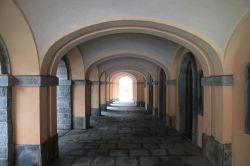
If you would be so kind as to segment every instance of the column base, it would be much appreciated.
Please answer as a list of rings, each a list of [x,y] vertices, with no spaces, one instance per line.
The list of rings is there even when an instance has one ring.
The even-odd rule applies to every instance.
[[[169,128],[173,128],[176,129],[176,117],[175,116],[171,116],[167,115],[166,117],[167,125]]]
[[[152,111],[150,107],[149,108],[149,104],[147,104],[147,112],[152,113]]]
[[[153,111],[153,115],[154,117],[158,117],[158,108],[154,108]]]
[[[73,120],[73,128],[76,129],[84,129],[82,130],[87,129],[89,128],[90,121],[89,123],[89,121],[90,117],[88,116],[84,117],[74,117]]]
[[[58,158],[58,135],[55,135],[55,136],[48,138],[49,139],[40,145],[15,145],[15,165],[18,166],[23,166],[23,165],[27,166],[31,166],[35,165],[40,166],[46,165],[48,164],[55,159]]]
[[[107,110],[107,108],[106,104],[101,104],[101,110]]]
[[[137,103],[136,103],[138,107],[145,107],[145,102],[143,101],[137,101]]]
[[[91,115],[92,117],[96,117],[101,116],[100,108],[91,108]]]
[[[203,133],[202,140],[203,153],[208,159],[211,163],[212,165],[221,166],[231,166],[232,164],[232,145],[230,144],[222,144],[215,140],[214,137],[210,136],[207,135]]]

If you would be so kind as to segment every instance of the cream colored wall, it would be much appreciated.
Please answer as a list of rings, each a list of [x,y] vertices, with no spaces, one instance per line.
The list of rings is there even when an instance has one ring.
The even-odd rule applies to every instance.
[[[84,65],[81,53],[80,53],[78,48],[75,47],[66,54],[66,58],[68,62],[70,74],[70,77],[72,81],[77,80],[85,80],[85,74]],[[72,107],[73,111],[72,112],[73,117],[86,117],[86,107],[85,102],[86,88],[84,84],[80,85],[73,84],[72,87]]]
[[[14,87],[12,97],[13,102],[12,106],[13,110],[12,111],[13,126],[14,144],[39,144],[46,140],[48,135],[47,122],[47,101],[46,94],[47,88],[33,87],[34,88],[26,87]]]
[[[145,103],[145,94],[144,90],[145,92],[144,88],[144,84],[140,83],[138,84],[137,85],[137,101],[142,102],[144,101]]]
[[[250,162],[250,156],[249,158],[250,150],[250,135],[245,133],[245,124],[247,107],[247,91],[246,87],[247,87],[246,81],[247,73],[247,67],[250,63],[250,49],[249,45],[250,41],[250,10],[242,19],[239,24],[236,28],[228,44],[225,56],[225,62],[224,66],[225,70],[225,73],[234,75],[234,84],[231,92],[227,95],[232,95],[231,106],[233,111],[232,114],[232,122],[233,120],[232,129],[232,158],[233,166],[248,166]],[[227,100],[228,104],[231,102]]]
[[[102,81],[101,85],[100,86],[100,105],[106,104],[106,74],[105,73],[103,74],[102,75],[100,79],[100,81]]]
[[[0,23],[1,21],[0,30],[0,35],[3,39],[6,45],[9,55],[11,66],[11,74],[16,75],[36,75],[40,73],[39,68],[39,58],[38,56],[35,42],[33,38],[32,32],[29,27],[29,26],[24,17],[16,5],[12,0],[1,0],[0,5]]]
[[[92,67],[94,68],[89,69],[87,74],[88,74],[87,78],[91,81],[93,81],[93,83],[91,85],[91,108],[99,108],[99,96],[100,90],[99,92],[100,84],[96,82],[99,81],[99,74],[98,67],[96,66]]]
[[[106,102],[109,102],[110,100],[110,77],[106,75],[106,83],[107,81],[106,88]]]
[[[2,0],[0,3],[0,23],[1,21],[0,30],[0,35],[4,41],[8,51],[10,62],[12,75],[40,75],[39,66],[39,60],[33,35],[24,17],[14,2],[9,0]],[[14,144],[39,144],[45,141],[49,135],[47,98],[48,92],[47,88],[33,87],[14,87],[12,93],[13,100],[12,105],[13,136]]]
[[[76,47],[75,47],[66,54],[66,57],[69,64],[70,72],[71,76],[71,80],[85,80],[85,75],[84,64],[81,53],[80,52],[78,48]]]

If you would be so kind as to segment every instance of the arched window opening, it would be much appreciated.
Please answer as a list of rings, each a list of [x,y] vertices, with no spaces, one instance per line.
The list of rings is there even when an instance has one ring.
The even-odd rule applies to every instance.
[[[132,102],[133,100],[133,83],[132,79],[126,76],[124,77],[122,77],[119,81],[119,101],[122,102]]]

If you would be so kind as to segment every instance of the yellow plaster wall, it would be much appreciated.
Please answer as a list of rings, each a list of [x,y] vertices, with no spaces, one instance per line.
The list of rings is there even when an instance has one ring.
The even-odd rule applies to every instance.
[[[45,107],[41,107],[43,110],[40,109],[40,104],[45,104],[40,102],[43,98],[44,101],[46,101],[46,88],[34,87],[15,87],[13,88],[12,101],[13,101],[12,105],[13,111],[12,109],[13,129],[14,143],[17,144],[39,144],[43,142],[47,137],[47,129],[46,127],[47,119],[46,117],[47,115]]]
[[[85,73],[84,64],[81,53],[80,53],[78,48],[74,47],[76,48],[74,48],[66,54],[66,57],[69,63],[71,78],[73,80],[85,80]]]
[[[85,107],[85,93],[86,95],[85,87],[86,89],[85,85],[73,85],[72,90],[73,94],[72,92],[72,101],[73,107],[72,105],[73,111],[73,117],[84,117],[86,116]]]
[[[234,75],[234,84],[232,88],[232,94],[229,93],[228,95],[232,95],[232,100],[227,101],[228,105],[231,101],[232,105],[232,123],[233,121],[232,128],[232,151],[233,159],[232,157],[233,166],[248,166],[250,162],[250,135],[245,133],[245,122],[247,106],[247,92],[246,85],[247,70],[246,72],[247,67],[250,63],[250,45],[249,47],[250,39],[250,10],[242,19],[239,24],[236,28],[228,44],[225,57],[225,62],[224,66],[225,70],[225,73]]]
[[[9,55],[11,66],[11,73],[14,75],[36,75],[40,73],[39,68],[39,61],[36,47],[35,42],[33,38],[32,33],[24,17],[16,5],[12,0],[0,0],[0,23],[1,21],[0,30],[0,35],[3,39],[6,45]]]

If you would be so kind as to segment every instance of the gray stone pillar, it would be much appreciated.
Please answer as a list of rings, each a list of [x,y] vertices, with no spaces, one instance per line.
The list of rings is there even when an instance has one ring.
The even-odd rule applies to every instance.
[[[7,75],[1,75],[0,78],[0,130],[0,165],[3,166],[13,165],[13,143],[12,132],[11,103],[11,87],[14,83],[14,79],[11,77]]]
[[[59,84],[57,87],[57,129],[66,130],[71,130],[72,128],[72,107],[71,94],[72,96],[71,81],[69,80],[61,80],[60,79]]]

